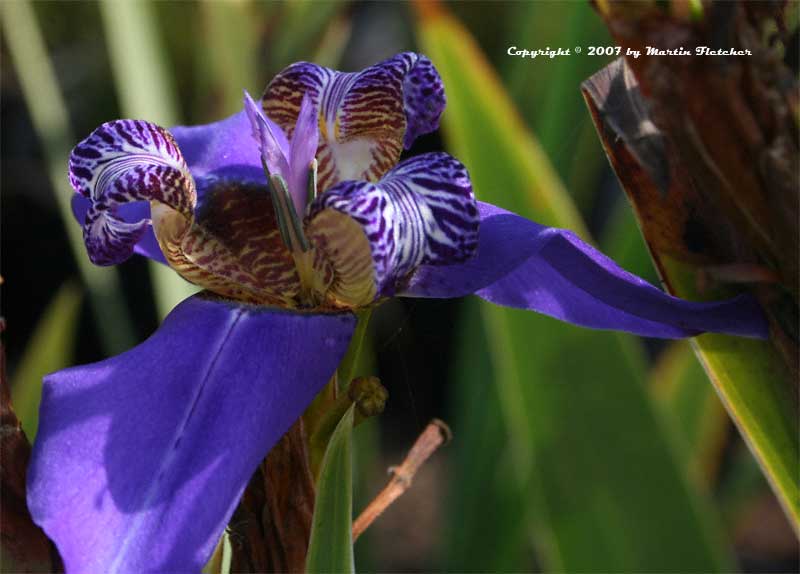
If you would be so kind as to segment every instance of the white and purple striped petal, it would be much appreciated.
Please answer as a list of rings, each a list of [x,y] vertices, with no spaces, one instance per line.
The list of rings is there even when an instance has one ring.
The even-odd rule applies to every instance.
[[[441,77],[427,57],[406,51],[358,73],[343,73],[306,62],[293,64],[277,75],[266,89],[262,102],[266,114],[289,134],[295,129],[304,95],[308,95],[319,114],[320,141],[317,153],[320,186],[324,189],[344,180],[377,180],[398,162],[402,148],[409,148],[416,138],[437,129],[446,102]]]
[[[464,261],[472,257],[477,247],[479,217],[467,169],[454,158],[444,153],[431,153],[415,157],[400,164],[378,182],[350,181],[340,183],[318,197],[311,207],[307,233],[332,264],[339,282],[347,282],[357,275],[361,283],[368,280],[374,288],[358,290],[358,301],[341,297],[342,302],[355,306],[367,304],[376,296],[391,296],[399,284],[420,265],[447,265]]]
[[[173,127],[169,130],[182,153],[190,172],[195,179],[198,202],[202,201],[207,190],[219,187],[219,183],[232,182],[239,184],[263,184],[264,176],[258,148],[248,136],[251,125],[244,110],[223,120],[205,125]],[[166,262],[151,227],[147,225],[134,248],[135,252],[162,263]],[[116,217],[133,224],[150,217],[150,203],[140,202],[120,207]],[[76,192],[72,200],[73,212],[80,223],[84,222],[91,203],[87,197]]]
[[[83,224],[84,239],[89,257],[97,265],[111,265],[122,262],[132,254],[137,243],[150,226],[148,218],[130,222],[117,215],[122,205],[143,201],[158,201],[180,213],[190,215],[196,203],[196,193],[193,179],[178,147],[170,133],[155,124],[136,120],[117,120],[102,125],[73,149],[69,164],[70,181],[75,191],[90,201]]]
[[[664,338],[690,337],[707,331],[762,338],[768,335],[768,326],[757,302],[749,296],[714,302],[691,302],[669,295],[638,277],[620,268],[615,262],[584,242],[571,231],[546,227],[489,204],[479,203],[481,234],[476,256],[465,263],[448,266],[420,265],[403,291],[402,296],[450,298],[474,294],[495,304],[535,311],[581,326],[630,332],[644,336]]]

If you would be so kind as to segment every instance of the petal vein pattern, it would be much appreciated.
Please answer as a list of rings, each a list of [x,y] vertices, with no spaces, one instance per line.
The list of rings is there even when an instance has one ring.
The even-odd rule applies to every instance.
[[[376,184],[353,181],[344,182],[327,191],[312,204],[308,234],[328,254],[340,278],[348,276],[347,269],[354,268],[363,274],[364,265],[356,262],[371,262],[371,279],[379,296],[390,296],[409,274],[420,265],[447,265],[462,262],[472,257],[477,247],[479,215],[466,168],[454,158],[444,153],[432,153],[418,156],[401,163]],[[346,251],[329,248],[331,244],[344,243],[342,238],[353,235]],[[347,217],[334,219],[331,210]],[[355,244],[364,246],[356,251]],[[350,304],[365,304],[361,301]]]
[[[186,216],[191,216],[196,200],[195,186],[186,164],[173,138],[166,130],[148,122],[133,120],[120,120],[104,124],[74,148],[70,158],[70,181],[74,189],[91,202],[85,216],[83,231],[87,252],[93,263],[100,265],[111,265],[122,262],[132,254],[136,244],[148,228],[150,221],[145,219],[135,222],[127,222],[117,215],[118,208],[124,204],[142,201],[157,201]]]
[[[319,113],[320,140],[317,155],[321,188],[326,189],[341,181],[362,179],[376,181],[398,162],[402,148],[409,148],[416,138],[437,129],[445,104],[444,88],[438,73],[426,56],[406,52],[357,73],[343,73],[306,62],[293,64],[277,75],[268,86],[262,98],[264,112],[290,135],[296,124],[304,94],[308,94]]]

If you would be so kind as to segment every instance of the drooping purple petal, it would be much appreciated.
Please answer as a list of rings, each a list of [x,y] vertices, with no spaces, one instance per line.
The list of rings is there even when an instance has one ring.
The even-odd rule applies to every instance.
[[[579,239],[573,232],[542,226],[494,206],[479,202],[481,220],[480,239],[476,257],[461,264],[444,267],[423,266],[418,269],[403,292],[404,296],[448,298],[475,294],[495,304],[532,310],[585,327],[626,331],[645,336],[665,338],[682,338],[708,331],[751,337],[767,337],[768,328],[761,309],[752,298],[744,296],[717,302],[691,302],[668,295],[640,278],[623,270],[610,259]]]
[[[151,227],[147,228],[134,247],[134,253],[147,257],[162,264],[166,264],[166,260],[161,250]],[[133,223],[150,218],[150,205],[145,202],[135,202],[120,206],[117,213],[118,217],[125,221]],[[76,192],[71,199],[72,214],[79,223],[85,221],[86,214],[91,204],[90,200]]]
[[[374,286],[372,295],[387,296],[394,294],[395,286],[419,265],[446,265],[467,260],[475,253],[478,236],[478,213],[469,177],[465,167],[454,158],[444,153],[432,153],[414,157],[398,165],[376,184],[362,181],[349,181],[338,184],[317,198],[311,207],[307,234],[326,254],[333,265],[340,283],[357,275],[360,281],[369,280]],[[350,301],[354,304],[364,304],[369,301]]]
[[[39,429],[28,474],[28,502],[33,518],[57,544],[69,573],[198,572],[209,557],[255,467],[328,380],[345,351],[356,320],[349,314],[311,315],[235,305],[194,296],[178,306],[149,340],[123,354],[99,363],[64,370],[45,378]]]
[[[169,132],[154,124],[136,120],[119,120],[103,124],[72,150],[69,163],[70,181],[75,191],[91,201],[83,222],[84,239],[89,257],[97,265],[110,265],[119,263],[130,257],[136,244],[150,225],[149,220],[129,222],[117,216],[118,208],[123,204],[140,201],[157,201],[181,213],[192,214],[196,200],[194,182],[178,147]]]
[[[266,114],[290,134],[295,127],[304,94],[308,94],[319,113],[321,135],[317,154],[321,189],[326,189],[341,181],[366,179],[375,182],[397,163],[402,149],[410,147],[416,137],[437,129],[440,116],[446,104],[442,81],[429,58],[406,51],[358,73],[343,73],[306,62],[296,63],[286,68],[271,81],[261,101]]]

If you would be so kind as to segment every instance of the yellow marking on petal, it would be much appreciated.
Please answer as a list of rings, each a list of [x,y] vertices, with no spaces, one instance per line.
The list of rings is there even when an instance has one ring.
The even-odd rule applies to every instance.
[[[323,115],[319,113],[319,118],[318,122],[319,126],[320,138],[321,141],[325,141],[328,139],[328,135],[327,124]]]
[[[286,308],[297,308],[301,303],[299,298],[301,287],[292,257],[283,244],[275,224],[273,211],[265,190],[222,184],[219,189],[209,191],[203,208],[190,219],[162,204],[153,202],[151,208],[154,231],[167,261],[179,274],[188,280],[220,295],[252,303],[274,305]]]
[[[331,209],[326,209],[317,214],[308,224],[306,232],[309,239],[333,269],[333,279],[328,288],[327,299],[332,306],[353,308],[369,305],[375,299],[376,291],[371,250],[369,242],[360,225],[348,216]],[[319,265],[315,259],[315,270],[320,273]]]

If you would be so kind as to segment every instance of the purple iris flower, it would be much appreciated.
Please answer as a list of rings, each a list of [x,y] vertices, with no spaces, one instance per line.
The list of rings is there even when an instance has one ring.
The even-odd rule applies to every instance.
[[[330,379],[345,352],[356,323],[353,310],[373,306],[391,296],[445,298],[474,294],[495,304],[532,310],[586,327],[626,331],[652,337],[681,338],[709,331],[752,337],[766,337],[767,327],[757,304],[747,297],[712,303],[689,302],[671,296],[626,271],[568,231],[542,226],[497,207],[475,200],[466,167],[446,153],[422,154],[397,164],[401,153],[420,135],[436,130],[445,105],[444,86],[427,57],[405,52],[359,73],[341,73],[304,62],[289,66],[272,80],[258,105],[246,94],[244,111],[214,124],[168,130],[141,120],[119,120],[103,124],[73,150],[69,165],[74,201],[90,259],[101,266],[121,263],[135,252],[167,264],[206,291],[179,304],[150,339],[117,357],[51,374],[44,382],[39,431],[29,472],[28,502],[34,519],[56,543],[69,572],[198,571],[208,559],[256,466]]]

